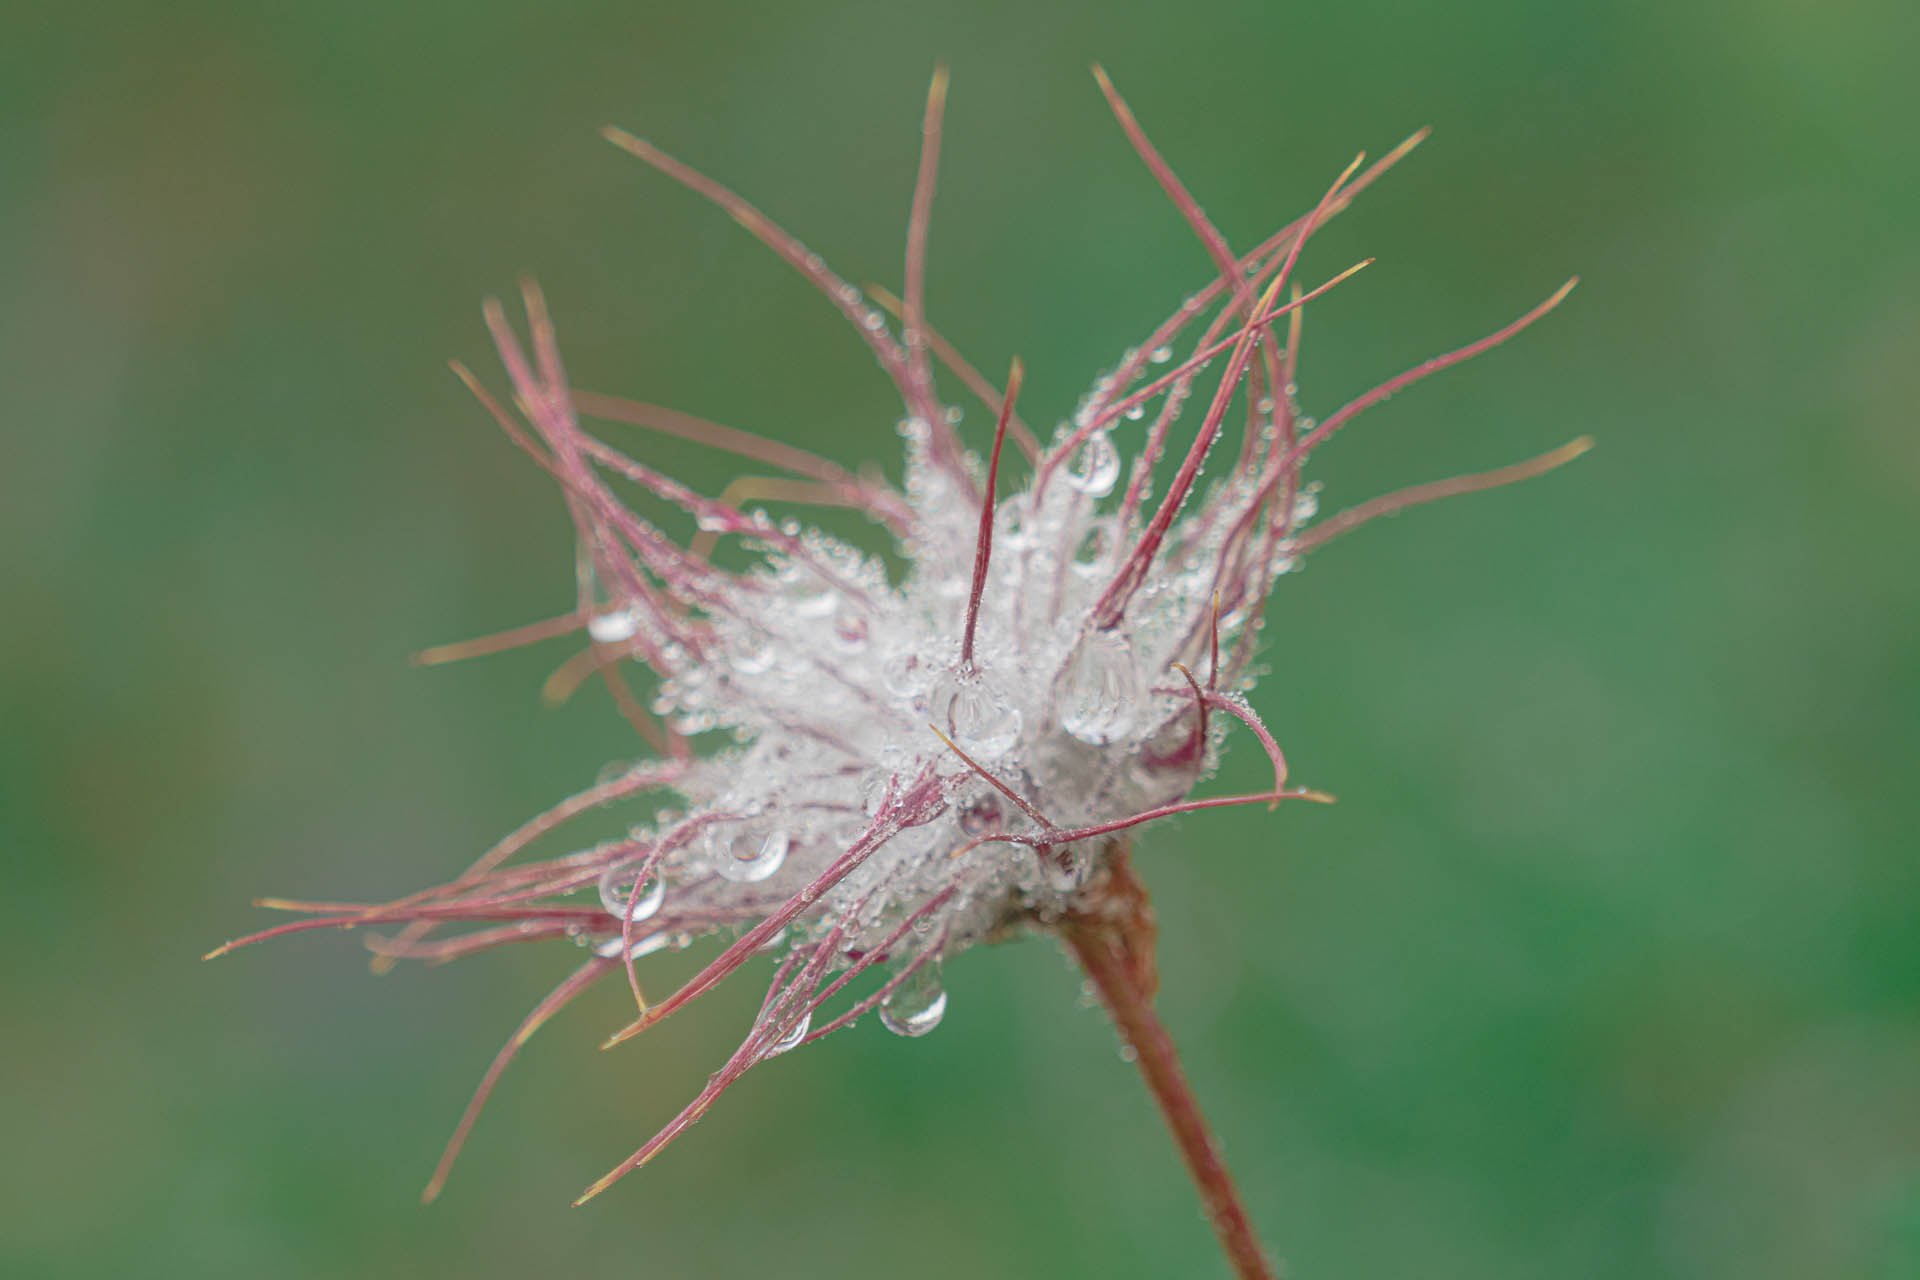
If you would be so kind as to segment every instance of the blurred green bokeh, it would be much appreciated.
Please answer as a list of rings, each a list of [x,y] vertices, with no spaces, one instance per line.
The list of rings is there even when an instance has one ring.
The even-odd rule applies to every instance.
[[[1154,1111],[1072,974],[1043,942],[976,951],[948,971],[953,1006],[937,1036],[908,1043],[870,1025],[758,1071],[666,1158],[581,1212],[567,1200],[672,1114],[732,1046],[754,995],[742,987],[611,1055],[592,1051],[626,997],[607,990],[546,1030],[505,1082],[441,1204],[413,1200],[486,1057],[573,957],[539,948],[370,980],[353,938],[309,937],[202,966],[202,949],[259,923],[254,894],[379,898],[427,884],[636,745],[598,699],[543,711],[534,691],[563,648],[420,672],[408,652],[565,608],[572,562],[563,508],[439,365],[457,355],[495,379],[475,303],[533,271],[552,298],[575,380],[898,469],[889,389],[831,311],[726,218],[594,137],[606,120],[644,134],[749,194],[853,279],[895,284],[923,90],[936,58],[955,69],[929,293],[937,323],[985,369],[1026,358],[1030,417],[1047,421],[1208,272],[1205,258],[1129,151],[1084,70],[1100,58],[1226,234],[1244,247],[1307,206],[1350,156],[1433,124],[1435,139],[1315,243],[1308,275],[1381,259],[1312,312],[1302,389],[1312,412],[1514,316],[1579,271],[1573,302],[1520,342],[1385,406],[1314,460],[1333,507],[1417,480],[1497,465],[1591,432],[1600,447],[1565,473],[1365,530],[1281,585],[1258,700],[1304,781],[1340,794],[1338,807],[1208,815],[1153,834],[1139,855],[1162,910],[1166,1013],[1266,1236],[1303,1277],[1900,1277],[1920,1274],[1920,943],[1912,739],[1919,722],[1920,216],[1910,4],[1326,5],[508,5],[12,5],[0,58],[0,739],[7,1045],[0,1057],[0,1272],[11,1275],[1207,1276],[1222,1269]],[[653,438],[645,456],[713,492],[732,474],[726,458]],[[1217,787],[1255,783],[1260,754],[1242,751]]]

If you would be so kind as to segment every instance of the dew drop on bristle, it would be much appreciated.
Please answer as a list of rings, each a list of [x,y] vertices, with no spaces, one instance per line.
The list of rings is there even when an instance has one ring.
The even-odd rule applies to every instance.
[[[958,806],[957,821],[962,832],[969,836],[978,836],[1003,827],[1005,811],[999,795],[990,791],[985,791]]]
[[[887,795],[894,776],[883,768],[876,768],[867,772],[862,778],[860,784],[861,805],[863,812],[871,816],[878,813]]]
[[[784,826],[770,826],[728,824],[709,829],[707,845],[716,873],[726,880],[737,883],[752,883],[764,880],[776,873],[784,862],[791,843],[790,837]]]
[[[815,619],[832,615],[845,599],[839,591],[829,588],[824,590],[804,590],[791,596],[791,607],[795,615],[802,618]]]
[[[1135,709],[1139,699],[1139,678],[1128,640],[1117,632],[1095,631],[1084,638],[1062,674],[1059,693],[1061,725],[1075,738],[1093,745],[1106,745],[1125,735],[1133,726]]]
[[[880,1004],[879,1017],[883,1026],[894,1034],[911,1038],[926,1035],[937,1027],[943,1018],[947,1004],[947,993],[942,982],[939,962],[935,960],[927,963],[907,977]]]
[[[1121,462],[1118,452],[1105,431],[1096,431],[1087,437],[1076,452],[1065,473],[1066,482],[1075,490],[1093,497],[1103,497],[1113,490],[1120,474]]]
[[[673,944],[673,937],[664,931],[650,934],[634,941],[627,957],[636,960],[664,949]],[[621,939],[617,936],[600,941],[593,948],[595,954],[604,959],[620,959]]]
[[[997,755],[1012,747],[1018,741],[1021,725],[1021,713],[985,674],[977,672],[962,673],[955,671],[944,676],[935,686],[929,700],[929,712],[934,724],[970,753]]]
[[[794,1048],[804,1039],[810,1029],[811,1021],[811,1011],[802,1014],[796,1022],[767,1049],[767,1056],[777,1056]]]
[[[888,692],[901,700],[913,700],[927,688],[930,675],[927,664],[917,653],[910,651],[895,652],[881,666],[881,680]]]
[[[1162,345],[1154,349],[1149,356],[1149,360],[1155,364],[1164,364],[1171,360],[1173,355],[1172,346]]]
[[[750,676],[761,675],[772,668],[777,658],[777,653],[771,641],[763,636],[755,636],[748,645],[731,654],[730,664],[738,674]]]
[[[635,766],[631,761],[613,760],[596,772],[595,783],[596,787],[604,787],[617,783],[634,770]]]
[[[665,886],[663,879],[657,875],[650,876],[637,897],[633,895],[633,867],[629,865],[618,865],[609,868],[601,874],[598,887],[602,904],[608,913],[618,919],[630,909],[630,919],[635,922],[646,920],[658,912],[664,900]]]
[[[592,640],[603,644],[618,643],[632,638],[638,632],[638,618],[635,612],[629,609],[619,609],[596,615],[589,619],[586,629]]]

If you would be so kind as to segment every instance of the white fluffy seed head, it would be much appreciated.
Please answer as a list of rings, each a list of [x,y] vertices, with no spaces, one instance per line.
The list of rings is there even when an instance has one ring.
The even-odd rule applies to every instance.
[[[1213,494],[1173,528],[1162,567],[1113,629],[1093,626],[1093,610],[1130,546],[1113,513],[1120,455],[1104,432],[1095,433],[1058,472],[999,498],[972,666],[960,661],[979,520],[976,491],[929,461],[923,430],[909,421],[906,495],[914,516],[904,576],[892,582],[878,559],[813,530],[798,536],[799,554],[771,553],[710,608],[711,635],[703,658],[661,683],[654,709],[683,731],[724,730],[741,744],[700,761],[676,786],[692,820],[713,819],[709,835],[664,859],[667,892],[740,899],[743,920],[814,881],[866,831],[879,797],[931,767],[941,776],[948,803],[936,819],[899,831],[820,899],[789,936],[795,945],[838,927],[844,945],[858,953],[943,888],[958,886],[918,931],[950,955],[1015,920],[1057,916],[1098,867],[1098,839],[1047,850],[981,838],[1037,830],[1039,825],[949,746],[948,741],[1063,831],[1119,819],[1184,795],[1206,770],[1211,743],[1188,743],[1197,726],[1193,696],[1173,665],[1207,663],[1229,495]],[[1230,648],[1245,617],[1223,619],[1222,645]],[[635,832],[651,845],[669,832]]]

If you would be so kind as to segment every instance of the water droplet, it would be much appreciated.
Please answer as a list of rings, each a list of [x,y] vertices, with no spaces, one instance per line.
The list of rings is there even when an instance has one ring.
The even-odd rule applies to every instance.
[[[964,420],[964,410],[958,406],[949,406],[944,411],[945,420],[951,425],[958,425]]]
[[[672,944],[673,938],[663,930],[635,940],[629,952],[629,959],[637,959],[664,949]],[[599,941],[593,948],[596,955],[604,959],[619,959],[621,940],[618,936]]]
[[[637,633],[639,621],[636,611],[629,609],[619,609],[593,616],[587,623],[587,630],[593,641],[604,644],[617,643],[631,638]]]
[[[924,691],[929,681],[930,672],[927,664],[916,654],[910,651],[897,652],[882,665],[881,678],[888,692],[900,699],[911,700]]]
[[[944,1015],[947,1003],[947,994],[942,983],[939,962],[933,959],[910,974],[880,1003],[879,1014],[881,1023],[892,1033],[910,1038],[926,1035],[938,1026]]]
[[[870,310],[863,318],[863,323],[868,330],[877,332],[884,328],[886,323],[884,315],[879,310]]]
[[[705,711],[691,711],[674,717],[669,724],[676,732],[686,736],[694,736],[708,731],[714,728],[717,722],[713,713]]]
[[[797,1021],[768,1048],[766,1056],[775,1056],[785,1053],[797,1046],[809,1032],[811,1020],[811,1010],[801,1015]]]
[[[785,827],[754,824],[725,824],[709,829],[707,847],[716,872],[724,879],[738,883],[752,883],[765,880],[779,870],[790,848],[790,837]]]
[[[650,875],[637,896],[634,895],[633,864],[608,867],[601,875],[598,888],[603,907],[617,920],[630,909],[630,919],[636,923],[648,919],[658,912],[664,900],[665,882],[659,875]]]
[[[841,598],[836,606],[830,627],[830,636],[836,648],[845,653],[854,653],[865,649],[869,635],[869,624],[865,614],[848,600]]]
[[[1144,418],[1146,411],[1145,403],[1141,402],[1128,407],[1124,412],[1124,417],[1131,421],[1138,421]]]
[[[740,674],[750,676],[763,674],[773,667],[778,654],[769,638],[763,635],[752,636],[747,646],[730,655],[730,663],[734,670]]]
[[[797,518],[789,516],[782,519],[779,526],[780,530],[786,537],[793,538],[799,535],[802,527],[800,522]]]
[[[1139,697],[1139,675],[1128,640],[1118,632],[1096,631],[1084,637],[1062,675],[1059,689],[1061,725],[1075,738],[1093,745],[1105,745],[1131,730]]]
[[[996,792],[988,790],[981,792],[961,805],[958,810],[958,824],[963,833],[969,836],[978,836],[1003,827],[1005,812],[1001,798]]]
[[[1154,349],[1149,356],[1149,360],[1155,364],[1164,364],[1171,360],[1173,353],[1172,347],[1168,345],[1162,345]]]
[[[1104,431],[1096,431],[1083,442],[1066,471],[1067,484],[1078,491],[1093,497],[1101,497],[1111,492],[1119,477],[1121,461],[1117,450]]]
[[[886,768],[875,768],[867,772],[860,781],[860,791],[863,811],[869,815],[878,813],[887,796],[893,776]]]
[[[995,756],[1013,746],[1018,739],[1021,726],[1020,712],[987,676],[976,671],[963,673],[956,671],[948,674],[936,684],[930,697],[929,714],[935,725],[952,737],[956,743],[971,753]]]
[[[1082,577],[1097,576],[1106,570],[1117,539],[1117,522],[1112,519],[1100,519],[1090,524],[1069,567],[1073,572]]]
[[[595,786],[607,786],[623,779],[636,768],[636,764],[625,761],[615,760],[606,764],[596,773]]]
[[[1033,546],[1037,540],[1021,503],[1009,500],[1001,503],[996,510],[994,521],[995,529],[994,536],[996,552],[1017,552]]]
[[[791,598],[791,606],[796,616],[809,619],[823,618],[833,613],[843,600],[841,592],[829,587],[824,589],[805,589]]]

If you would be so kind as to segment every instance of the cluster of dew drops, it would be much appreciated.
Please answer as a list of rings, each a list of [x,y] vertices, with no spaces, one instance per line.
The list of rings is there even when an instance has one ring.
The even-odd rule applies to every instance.
[[[803,536],[815,550],[905,608],[903,619],[874,615],[845,592],[809,579],[803,566],[776,557],[768,580],[782,591],[783,623],[738,631],[724,658],[736,683],[729,695],[702,681],[659,703],[682,732],[732,726],[743,743],[770,731],[770,721],[753,722],[748,689],[768,689],[791,700],[796,682],[780,666],[787,649],[813,648],[816,659],[853,663],[920,729],[929,718],[978,760],[999,762],[1017,779],[1024,771],[1012,756],[1043,696],[1059,730],[1091,748],[1117,743],[1139,728],[1144,692],[1140,658],[1121,631],[1085,631],[1069,619],[1046,618],[1040,646],[1058,677],[1024,675],[1047,685],[1042,694],[1028,688],[1025,713],[992,658],[974,667],[959,662],[948,624],[966,594],[974,515],[943,493],[925,455],[926,425],[910,420],[901,425],[909,445],[908,500],[942,522],[914,556],[922,581],[895,595],[875,562],[810,530]],[[1049,565],[1059,561],[1079,584],[1076,608],[1084,609],[1090,591],[1114,572],[1123,543],[1117,517],[1098,511],[1122,475],[1122,458],[1106,429],[1088,432],[1062,470],[1041,511],[1030,490],[1009,496],[995,507],[997,571],[1020,556]],[[685,856],[724,881],[754,886],[777,875],[798,846],[838,835],[775,812],[772,788],[698,834],[699,851]],[[936,940],[896,967],[878,1017],[887,1030],[906,1036],[925,1035],[940,1023],[947,1005]],[[641,924],[661,912],[672,873],[653,873],[638,887],[629,861],[608,868],[599,885],[602,904],[612,916]],[[912,753],[884,731],[867,724],[855,730],[871,757],[858,805],[869,814]],[[1005,827],[1015,815],[999,794],[984,785],[954,795],[950,822],[968,840]],[[1041,873],[1053,894],[1071,892],[1090,869],[1089,855],[1068,849]],[[589,634],[603,644],[630,639],[638,623],[633,613],[615,610],[590,619]],[[690,932],[663,930],[634,938],[631,956],[691,945]],[[1071,425],[1061,424],[1056,442],[1084,423],[1088,402],[1111,391],[1110,380],[1095,385]],[[914,841],[931,842],[932,834],[908,832],[899,859],[915,858]],[[805,1026],[790,1029],[774,1051],[783,1051],[805,1035]],[[843,714],[817,694],[821,722]],[[618,938],[598,944],[603,955],[618,956]],[[790,538],[803,535],[797,520],[778,526]],[[1148,358],[1162,364],[1172,353],[1161,348]],[[1025,590],[1025,568],[1013,579]]]

